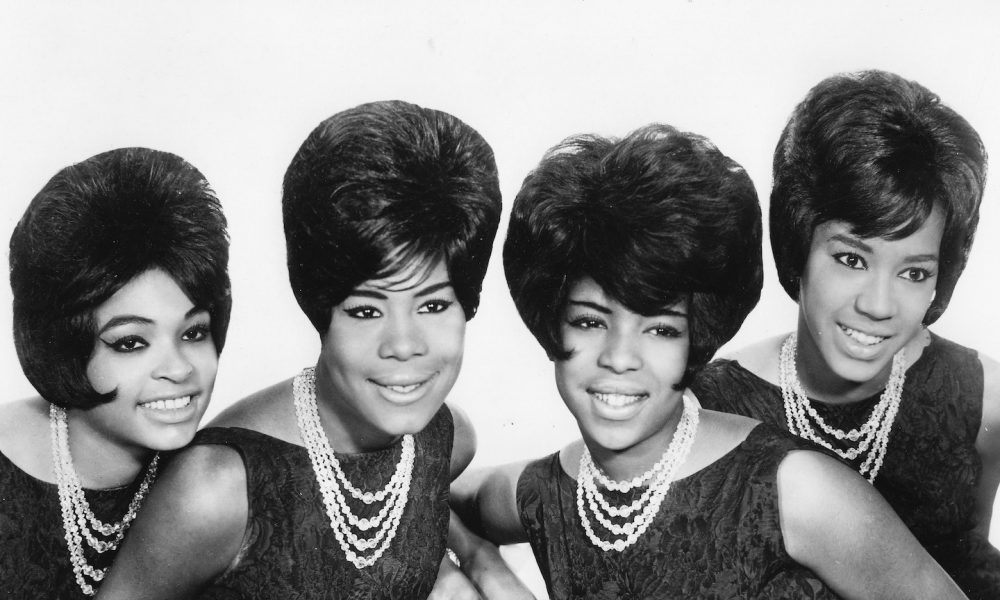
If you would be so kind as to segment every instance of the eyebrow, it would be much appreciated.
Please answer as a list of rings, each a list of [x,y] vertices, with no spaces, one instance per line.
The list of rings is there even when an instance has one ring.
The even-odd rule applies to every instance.
[[[139,315],[118,315],[110,319],[98,330],[97,335],[101,335],[109,330],[125,325],[131,324],[146,325],[154,324],[155,320]],[[185,313],[184,319],[187,320],[201,312],[207,312],[207,309],[195,306]]]
[[[611,314],[611,309],[603,305],[591,301],[570,299],[566,302],[570,305],[589,308],[603,314]],[[669,308],[664,308],[653,315],[643,315],[648,317],[653,316],[665,316],[687,318],[688,316],[685,312]]]
[[[830,237],[828,241],[838,241],[861,251],[868,253],[873,253],[873,249],[867,244],[857,238],[843,234],[835,234]],[[909,255],[903,258],[903,262],[938,262],[939,258],[936,253],[921,254]]]
[[[349,297],[363,297],[384,300],[388,300],[388,296],[384,292],[374,289],[355,289],[349,295]],[[421,289],[415,293],[415,297],[422,297],[430,295],[442,289],[453,286],[450,280],[445,280],[440,282],[429,285]]]

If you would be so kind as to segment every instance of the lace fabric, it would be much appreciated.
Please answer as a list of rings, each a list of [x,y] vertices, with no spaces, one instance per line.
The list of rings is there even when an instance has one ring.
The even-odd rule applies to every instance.
[[[576,510],[576,481],[562,470],[557,453],[530,463],[517,482],[517,502],[520,516],[551,598],[687,598],[720,599],[752,598],[825,599],[836,598],[813,573],[794,562],[784,549],[780,528],[775,477],[779,462],[791,450],[808,447],[807,443],[761,424],[739,446],[701,471],[674,482],[651,526],[635,544],[621,552],[604,552],[592,545],[585,535]],[[616,500],[627,503],[641,489],[615,495]]]
[[[88,598],[76,583],[69,557],[56,484],[42,481],[33,477],[16,466],[4,455],[0,453],[0,598],[55,598],[71,600]],[[120,520],[139,485],[138,480],[127,486],[106,490],[84,490],[86,498],[96,516],[105,521]],[[111,551],[101,555],[86,549],[86,555],[93,566],[104,569],[111,565],[115,552]]]
[[[915,536],[971,598],[1000,598],[1000,552],[974,531],[975,490],[981,477],[982,463],[974,445],[982,417],[983,371],[976,352],[932,334],[931,342],[907,371],[899,413],[890,436],[887,454],[875,485]],[[733,360],[717,360],[706,367],[691,387],[705,408],[750,416],[784,429],[785,417],[780,388],[750,372]],[[878,400],[878,395],[851,405],[832,405],[812,401],[824,419],[834,427],[849,429],[863,423]],[[856,469],[859,461],[848,462]]]
[[[431,591],[445,550],[449,513],[447,505],[453,426],[450,410],[444,406],[425,429],[416,435],[416,454],[409,501],[401,519],[396,537],[375,565],[360,570],[347,561],[333,533],[306,449],[251,430],[236,428],[207,428],[198,434],[195,444],[224,444],[239,451],[247,470],[249,513],[243,547],[237,562],[199,595],[198,599],[302,598],[330,599],[423,598]],[[399,443],[382,451],[360,454],[336,454],[348,478],[361,488],[380,488],[391,476],[402,452]]]

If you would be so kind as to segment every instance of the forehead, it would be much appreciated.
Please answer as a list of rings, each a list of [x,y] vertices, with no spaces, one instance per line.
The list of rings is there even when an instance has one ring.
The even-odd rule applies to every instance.
[[[177,313],[183,315],[189,312],[194,306],[192,302],[171,276],[159,269],[150,269],[135,277],[117,291],[94,311],[94,317],[100,323],[119,315],[127,314],[154,317]]]
[[[610,296],[603,289],[596,281],[589,277],[583,277],[570,285],[567,297],[569,302],[578,301],[592,302],[613,309],[638,314]],[[687,311],[687,301],[684,297],[671,304],[663,304],[664,313],[669,310],[680,311]]]
[[[918,229],[906,237],[880,236],[863,238],[853,233],[856,228],[854,224],[841,220],[834,220],[825,222],[819,225],[814,229],[812,240],[812,247],[825,244],[836,238],[847,238],[861,242],[873,248],[879,248],[909,250],[919,249],[923,253],[932,253],[936,254],[939,250],[945,226],[945,220],[943,212],[936,206],[928,217]]]

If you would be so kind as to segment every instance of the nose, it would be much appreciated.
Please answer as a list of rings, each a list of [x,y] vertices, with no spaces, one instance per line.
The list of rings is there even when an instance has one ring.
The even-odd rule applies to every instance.
[[[415,320],[415,315],[404,315],[392,316],[386,319],[386,326],[379,347],[379,358],[405,360],[425,354],[427,350],[427,340],[424,332]]]
[[[856,296],[855,303],[856,310],[873,320],[883,320],[893,317],[896,305],[896,300],[893,288],[894,278],[887,276],[871,277],[862,284]]]
[[[179,382],[186,380],[194,371],[194,367],[193,363],[185,354],[182,350],[175,345],[169,345],[164,351],[157,364],[153,374],[156,379],[167,379],[172,381]]]
[[[638,346],[638,341],[634,336],[612,331],[607,332],[604,344],[598,357],[599,366],[618,374],[640,369],[643,363]]]

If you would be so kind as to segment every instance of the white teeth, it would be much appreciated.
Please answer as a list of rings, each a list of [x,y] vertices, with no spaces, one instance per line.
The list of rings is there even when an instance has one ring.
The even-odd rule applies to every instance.
[[[182,397],[155,401],[144,403],[141,406],[145,408],[156,410],[174,410],[186,407],[190,404],[192,397],[190,395]]]
[[[613,407],[623,407],[637,402],[641,400],[643,395],[614,394],[610,393],[594,393],[595,397],[600,401]]]
[[[886,339],[885,337],[870,335],[841,325],[841,328],[850,338],[864,345],[874,345],[880,343]]]
[[[423,384],[421,383],[414,383],[416,384],[402,385],[385,385],[386,388],[394,392],[398,393],[403,394],[411,392],[415,390]]]

